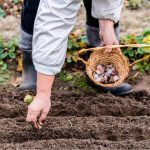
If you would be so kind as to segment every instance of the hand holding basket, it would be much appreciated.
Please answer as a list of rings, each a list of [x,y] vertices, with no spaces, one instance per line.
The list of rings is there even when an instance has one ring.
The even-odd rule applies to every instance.
[[[126,59],[123,54],[118,52],[115,48],[128,47],[150,47],[150,45],[140,44],[130,44],[128,45],[112,45],[103,47],[99,47],[87,49],[83,49],[79,51],[75,54],[75,56],[77,59],[82,61],[86,66],[86,68],[87,74],[94,83],[100,86],[105,87],[113,87],[118,85],[123,82],[123,81],[127,76],[129,72],[129,67],[130,67],[135,64],[141,61],[146,60],[150,57],[150,55],[142,59],[140,59],[136,61],[129,65],[128,64]],[[93,77],[92,72],[93,74],[93,69],[99,65],[102,64],[107,65],[105,64],[112,63],[116,68],[118,72],[119,78],[119,80],[114,83],[110,84],[105,84],[97,82]],[[93,51],[89,58],[87,62],[78,56],[80,54],[86,51]],[[106,49],[109,48],[113,49],[112,52],[106,54],[105,52],[104,54],[105,49]]]

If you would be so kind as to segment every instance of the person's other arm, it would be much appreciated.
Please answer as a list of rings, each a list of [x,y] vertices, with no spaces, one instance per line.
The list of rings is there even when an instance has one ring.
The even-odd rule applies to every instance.
[[[99,23],[100,33],[99,33],[101,41],[102,41],[100,45],[100,46],[115,45],[119,45],[119,41],[117,41],[116,36],[114,30],[114,23],[117,23],[119,20],[122,8],[124,1],[125,0],[93,0],[92,3],[92,15],[93,17],[98,19],[99,21]],[[106,49],[105,51],[106,53],[111,52],[112,49]],[[117,48],[118,51],[121,52],[120,49],[121,48]]]

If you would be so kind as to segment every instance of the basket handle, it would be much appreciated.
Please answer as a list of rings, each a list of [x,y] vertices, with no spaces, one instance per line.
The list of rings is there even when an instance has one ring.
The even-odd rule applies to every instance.
[[[129,44],[127,45],[111,45],[103,47],[99,47],[87,49],[82,49],[78,51],[78,52],[74,54],[77,59],[81,61],[86,65],[89,65],[89,63],[82,59],[83,58],[78,57],[78,55],[86,51],[95,51],[107,49],[113,48],[112,49],[124,47],[150,47],[150,45],[142,44]],[[142,59],[140,59],[136,61],[129,65],[129,67],[130,67],[135,64],[141,61],[148,59],[150,56],[149,54],[148,56]]]
[[[127,66],[129,67],[133,66],[135,64],[144,60],[148,60],[146,59],[150,58],[150,55],[149,55],[144,58],[137,60]]]

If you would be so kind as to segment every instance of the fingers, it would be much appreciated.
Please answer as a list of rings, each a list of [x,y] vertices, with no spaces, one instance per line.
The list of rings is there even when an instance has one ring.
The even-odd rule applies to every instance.
[[[109,43],[109,44],[107,42],[106,47],[108,45],[119,45],[119,43],[116,38],[115,41],[113,43]],[[112,50],[113,49],[105,49],[105,53],[110,53]],[[115,48],[117,51],[121,53],[121,49],[119,48]]]
[[[105,32],[104,36],[102,32],[100,32],[99,37],[100,35],[101,43],[98,47],[102,47],[110,45],[119,45],[119,43],[116,38],[115,33],[113,37],[112,35],[111,38],[109,34],[105,34],[107,33]],[[105,53],[110,53],[112,50],[113,49],[105,49]],[[121,52],[120,48],[114,48],[119,52]],[[114,31],[113,32],[114,34]]]
[[[119,45],[119,41],[118,43],[117,38],[114,43],[114,45]],[[115,48],[118,52],[122,53],[120,48]]]
[[[44,119],[45,121],[48,113],[48,111],[42,111],[41,116],[39,118],[39,125],[41,125],[42,126],[44,121]]]
[[[112,50],[113,49],[105,49],[105,53],[110,53]]]
[[[106,44],[102,41],[100,45],[97,47],[104,47],[105,45]]]
[[[29,105],[28,109],[28,113],[27,116],[26,121],[30,123],[34,128],[39,129],[37,122],[37,120],[38,112],[32,111],[31,110]]]

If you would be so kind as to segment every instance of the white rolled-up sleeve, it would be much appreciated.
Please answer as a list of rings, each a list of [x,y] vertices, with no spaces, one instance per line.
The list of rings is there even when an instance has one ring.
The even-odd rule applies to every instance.
[[[122,8],[124,1],[125,0],[92,0],[92,15],[94,18],[101,19],[109,19],[115,22],[116,24],[119,20]]]
[[[50,75],[54,75],[60,72],[65,60],[66,53],[67,47],[68,34],[70,33],[73,27],[76,20],[78,10],[79,10],[81,4],[81,0],[41,0],[39,6],[34,25],[33,41],[32,46],[33,50],[32,54],[34,66],[37,71],[43,74]]]

